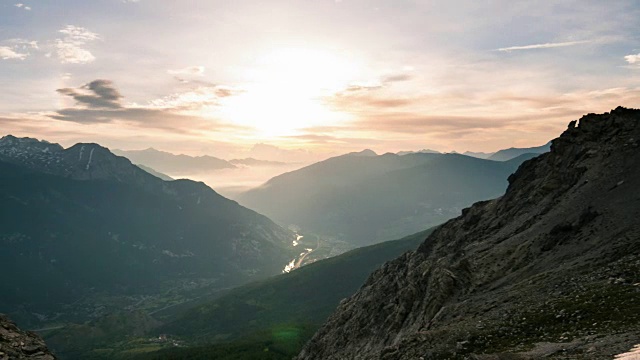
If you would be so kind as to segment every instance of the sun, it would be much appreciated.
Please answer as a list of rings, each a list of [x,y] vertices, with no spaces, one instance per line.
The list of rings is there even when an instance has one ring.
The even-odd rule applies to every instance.
[[[222,118],[236,124],[254,128],[260,136],[283,136],[295,134],[297,130],[310,127],[330,125],[348,120],[349,115],[334,111],[325,106],[323,99],[348,85],[357,77],[359,68],[355,62],[346,56],[326,51],[302,48],[285,48],[272,51],[256,60],[256,65],[242,73],[246,81],[241,94],[224,99],[220,108]]]

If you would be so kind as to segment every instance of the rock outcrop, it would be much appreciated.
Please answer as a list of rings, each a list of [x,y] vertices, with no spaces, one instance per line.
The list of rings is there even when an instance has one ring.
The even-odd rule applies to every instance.
[[[32,332],[26,332],[21,330],[11,321],[4,315],[0,313],[0,360],[16,360],[20,359],[43,360],[53,360],[57,358],[50,352],[42,339],[36,334]]]
[[[566,131],[552,142],[551,152],[525,162],[510,178],[507,193],[498,199],[477,203],[463,211],[461,216],[439,227],[418,249],[386,264],[374,273],[356,294],[344,301],[298,356],[299,360],[323,359],[507,359],[568,358],[601,359],[626,351],[640,341],[640,162],[640,110],[619,108],[609,113],[587,115],[571,123]]]

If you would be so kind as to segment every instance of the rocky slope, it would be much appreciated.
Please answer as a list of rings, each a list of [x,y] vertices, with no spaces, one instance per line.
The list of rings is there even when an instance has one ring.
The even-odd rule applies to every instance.
[[[510,178],[507,193],[498,199],[478,203],[437,229],[418,249],[386,264],[374,273],[355,295],[344,301],[296,359],[507,359],[568,358],[603,359],[628,350],[639,341],[640,329],[640,195],[640,110],[617,108],[610,113],[586,115],[552,142],[551,152],[526,162]]]
[[[44,360],[53,360],[56,358],[48,350],[43,340],[37,334],[30,332],[25,332],[21,330],[11,321],[4,315],[0,313],[0,360],[14,360],[21,359]]]

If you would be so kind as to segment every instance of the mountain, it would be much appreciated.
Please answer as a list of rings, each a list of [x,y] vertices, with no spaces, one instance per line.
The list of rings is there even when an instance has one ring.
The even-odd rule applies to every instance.
[[[273,161],[280,161],[290,163],[302,163],[307,164],[311,162],[319,160],[323,156],[320,154],[315,154],[307,150],[301,149],[284,149],[270,144],[258,143],[253,146],[247,153],[248,157]]]
[[[404,155],[420,153],[433,154],[439,154],[440,152],[434,150],[428,149],[421,149],[423,150],[413,151],[401,151],[396,153],[396,154],[401,156]]]
[[[214,170],[235,168],[235,165],[222,159],[210,156],[190,156],[182,154],[178,155],[150,148],[145,150],[114,150],[114,154],[126,157],[135,163],[143,165],[164,173],[175,174],[189,174],[207,172]]]
[[[374,157],[378,155],[372,150],[370,149],[366,149],[359,152],[354,152],[347,154],[348,156],[359,157]]]
[[[229,161],[231,164],[236,165],[253,167],[270,166],[284,166],[289,163],[284,162],[265,160],[261,160],[253,158],[245,158],[243,159],[233,159]]]
[[[541,154],[550,151],[551,142],[546,144],[538,147],[526,148],[512,148],[501,150],[487,157],[489,160],[500,161],[505,161],[510,160],[518,156],[525,154]]]
[[[54,321],[81,321],[123,308],[142,306],[149,310],[170,306],[197,296],[199,289],[220,289],[276,274],[299,252],[291,245],[295,237],[263,216],[221,196],[203,184],[188,180],[164,181],[134,166],[128,159],[114,155],[107,149],[95,144],[78,144],[66,149],[56,144],[6,136],[0,140],[0,288],[0,311],[7,312],[21,324],[37,324]]]
[[[139,164],[135,165],[137,166],[148,173],[161,179],[165,181],[171,181],[176,180],[165,174],[161,173],[157,171],[152,168]]]
[[[55,356],[48,350],[42,339],[33,333],[23,331],[17,327],[15,323],[8,319],[5,314],[0,314],[0,359],[5,360],[56,360]]]
[[[552,141],[550,152],[525,162],[509,180],[509,187],[505,195],[494,200],[480,202],[464,210],[462,215],[437,228],[416,250],[389,262],[372,274],[357,294],[344,301],[298,356],[297,360],[318,359],[568,359],[606,359],[630,349],[637,343],[640,330],[640,221],[640,148],[640,110],[619,108],[608,113],[587,115],[575,122],[558,138]]]
[[[485,160],[454,154],[437,154],[419,153],[400,156],[395,154],[376,155],[368,150],[363,153],[352,153],[329,159],[273,178],[262,186],[235,197],[241,204],[265,214],[281,224],[296,225],[306,231],[338,238],[359,246],[372,244],[392,238],[399,238],[438,224],[459,214],[461,209],[476,201],[501,195],[507,187],[507,178],[519,165],[519,161],[499,162]]]
[[[492,153],[476,152],[467,151],[462,154],[464,155],[479,158],[483,159],[487,159],[496,153]]]

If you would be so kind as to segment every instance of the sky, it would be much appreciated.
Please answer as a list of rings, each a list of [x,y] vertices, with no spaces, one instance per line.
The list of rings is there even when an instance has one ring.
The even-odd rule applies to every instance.
[[[138,149],[153,147],[177,153],[202,154],[231,158],[251,154],[259,157],[261,148],[318,157],[370,148],[380,153],[428,148],[440,151],[495,151],[502,148],[538,146],[559,135],[570,121],[590,112],[606,112],[618,106],[640,107],[640,3],[636,0],[597,1],[431,0],[210,0],[206,1],[126,0],[0,0],[0,133],[34,137],[69,146],[77,142],[96,142],[111,148]]]

